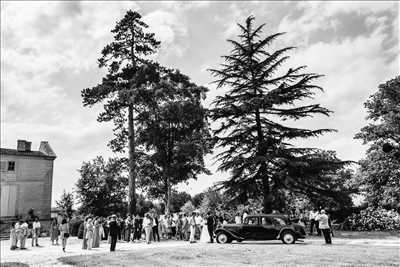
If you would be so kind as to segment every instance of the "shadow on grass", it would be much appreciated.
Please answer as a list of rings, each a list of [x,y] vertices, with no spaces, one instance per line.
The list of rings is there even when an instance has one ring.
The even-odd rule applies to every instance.
[[[279,246],[296,246],[300,245],[301,246],[308,245],[308,243],[302,242],[298,242],[298,241],[294,244],[283,244],[281,241],[280,243],[276,242],[260,242],[248,241],[244,241],[242,242],[233,242],[230,244],[228,245],[255,245],[272,246],[270,245]],[[224,244],[220,244],[218,245],[222,245]]]
[[[1,263],[0,266],[1,267],[29,267],[29,265],[24,263],[16,262],[3,262],[5,263]]]
[[[63,257],[61,258],[56,259],[58,260],[58,261],[63,263],[64,264],[74,266],[74,265],[78,265],[79,263],[77,261],[73,260],[68,257]]]
[[[358,231],[334,231],[335,237],[341,238],[352,239],[387,239],[398,238],[400,237],[400,233],[396,231],[364,231],[366,232]]]

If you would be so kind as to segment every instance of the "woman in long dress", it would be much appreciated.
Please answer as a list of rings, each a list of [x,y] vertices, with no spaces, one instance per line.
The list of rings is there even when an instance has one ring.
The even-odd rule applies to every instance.
[[[166,221],[166,228],[168,239],[171,239],[172,235],[172,220],[170,215],[168,213]]]
[[[54,244],[55,241],[57,246],[58,245],[59,229],[58,225],[57,220],[58,219],[54,218],[53,219],[50,226],[50,238],[53,246]]]
[[[99,230],[100,225],[99,218],[96,218],[94,222],[94,226],[93,243],[93,248],[98,248],[100,245],[100,228]]]
[[[189,239],[190,243],[194,243],[196,242],[195,239],[196,223],[195,218],[195,214],[193,211],[192,215],[189,220],[190,230],[190,237]]]
[[[130,216],[131,215],[127,215],[127,217],[125,221],[125,228],[126,228],[124,237],[124,241],[129,242],[130,240],[131,233],[132,227],[132,222]]]
[[[151,219],[149,214],[147,212],[143,220],[143,228],[145,229],[146,243],[149,244],[150,244],[151,236],[152,225],[153,225],[152,219]]]
[[[210,240],[209,234],[208,233],[207,220],[203,218],[202,221],[202,228],[200,238],[200,243],[208,243]]]
[[[87,217],[84,219],[83,226],[83,238],[82,249],[85,249],[86,250],[88,246],[87,241],[87,221],[89,217]]]
[[[92,222],[92,219],[88,219],[87,223],[87,227],[86,234],[88,248],[86,249],[91,250],[93,246],[94,227],[94,226]]]
[[[99,242],[105,238],[105,233],[103,225],[103,218],[102,218],[100,219],[99,220],[99,235],[100,239]]]

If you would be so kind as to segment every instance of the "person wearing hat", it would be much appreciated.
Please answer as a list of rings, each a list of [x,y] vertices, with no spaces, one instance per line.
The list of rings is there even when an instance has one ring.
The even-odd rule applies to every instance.
[[[321,213],[318,218],[319,222],[319,229],[322,231],[325,241],[326,244],[330,244],[332,243],[330,233],[331,235],[331,230],[329,224],[329,218],[325,210],[321,210]]]
[[[110,251],[115,251],[119,229],[118,223],[117,223],[116,219],[116,215],[112,215],[111,218],[111,220],[109,224],[109,234],[111,241],[110,247]]]

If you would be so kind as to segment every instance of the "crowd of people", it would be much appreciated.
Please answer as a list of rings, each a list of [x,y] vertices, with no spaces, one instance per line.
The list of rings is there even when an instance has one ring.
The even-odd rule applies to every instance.
[[[87,250],[100,247],[102,241],[107,241],[110,245],[110,251],[115,251],[116,242],[145,242],[148,244],[152,242],[158,242],[162,239],[166,240],[170,239],[186,241],[192,243],[199,242],[206,242],[213,243],[215,238],[214,233],[215,229],[224,224],[231,223],[239,224],[243,223],[248,215],[248,211],[244,211],[231,218],[209,212],[201,217],[200,212],[184,213],[177,213],[160,215],[155,212],[147,212],[143,217],[138,215],[128,215],[124,217],[113,215],[106,217],[93,216],[91,215],[86,216],[80,224],[77,235],[79,239],[82,239],[82,249]],[[308,212],[308,214],[301,211],[297,214],[291,214],[298,219],[298,223],[309,229],[309,234],[313,235],[315,229],[318,236],[324,235],[326,244],[331,244],[331,235],[333,235],[331,224],[329,217],[324,210],[315,209]],[[17,248],[26,249],[26,240],[30,235],[32,238],[32,246],[39,246],[39,237],[42,229],[38,218],[35,218],[33,222],[25,221],[20,221],[12,224],[10,231],[11,247],[11,251]],[[59,239],[61,239],[62,247],[63,251],[66,251],[67,241],[71,233],[70,224],[65,217],[58,221],[55,217],[50,224],[49,234],[52,245],[59,245]]]
[[[162,215],[153,212],[147,213],[142,217],[138,215],[128,215],[124,218],[120,216],[113,215],[106,218],[99,217],[87,216],[82,223],[78,233],[78,237],[83,239],[83,249],[91,249],[99,246],[99,240],[109,240],[109,243],[112,243],[113,233],[115,233],[115,241],[133,242],[144,241],[148,244],[152,242],[160,242],[161,239],[170,239],[188,241],[193,243],[201,239],[202,233],[202,229],[207,230],[205,234],[209,236],[209,242],[214,242],[213,233],[215,228],[218,227],[218,219],[209,212],[204,218],[198,213],[194,212],[190,214],[178,213]]]
[[[14,222],[11,224],[10,235],[11,246],[11,250],[16,250],[14,249],[19,248],[23,250],[26,249],[26,241],[29,235],[31,235],[32,239],[32,244],[31,242],[32,247],[35,246],[39,246],[38,240],[40,235],[41,224],[40,223],[38,218],[35,218],[33,222],[33,223],[30,224],[28,220],[22,221],[24,220],[19,220],[18,222]]]

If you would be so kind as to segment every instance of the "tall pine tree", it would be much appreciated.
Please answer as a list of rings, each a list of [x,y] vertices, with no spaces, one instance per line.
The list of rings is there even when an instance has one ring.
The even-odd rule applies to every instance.
[[[136,161],[135,127],[134,123],[135,113],[142,104],[143,97],[139,96],[144,91],[138,90],[153,80],[152,72],[145,57],[155,52],[160,43],[155,38],[153,33],[144,32],[148,26],[141,19],[141,15],[133,11],[128,11],[124,17],[116,24],[115,28],[111,31],[114,35],[114,41],[104,47],[102,51],[102,56],[99,60],[99,67],[104,67],[108,69],[108,74],[103,79],[101,83],[94,87],[82,90],[83,102],[84,106],[92,106],[96,104],[104,102],[104,111],[99,114],[98,121],[103,122],[113,121],[115,125],[114,131],[115,137],[109,144],[112,149],[117,152],[123,152],[127,144],[129,155],[129,213],[135,213],[136,205],[136,169],[135,171]]]
[[[313,97],[315,90],[323,90],[312,82],[322,76],[317,74],[304,72],[305,66],[290,68],[281,74],[276,72],[289,57],[287,53],[292,51],[295,47],[287,47],[274,51],[269,50],[270,44],[284,33],[278,33],[265,37],[260,36],[265,24],[255,27],[254,18],[250,16],[246,20],[244,25],[238,24],[240,31],[237,40],[227,40],[234,46],[229,56],[224,56],[225,62],[220,69],[210,70],[216,78],[217,87],[227,87],[227,93],[217,97],[210,117],[217,122],[218,126],[214,132],[218,147],[226,149],[217,156],[221,163],[219,169],[223,171],[231,171],[231,177],[222,184],[235,197],[244,199],[259,196],[263,197],[263,206],[264,212],[268,213],[272,211],[274,193],[283,188],[303,190],[317,190],[321,193],[325,193],[331,190],[318,182],[321,173],[326,171],[334,173],[343,166],[343,162],[332,156],[327,157],[323,152],[315,149],[294,147],[290,142],[295,139],[315,137],[334,130],[331,129],[319,129],[313,130],[293,127],[284,124],[286,120],[296,120],[320,114],[328,116],[330,111],[318,104],[300,105],[298,101]]]

